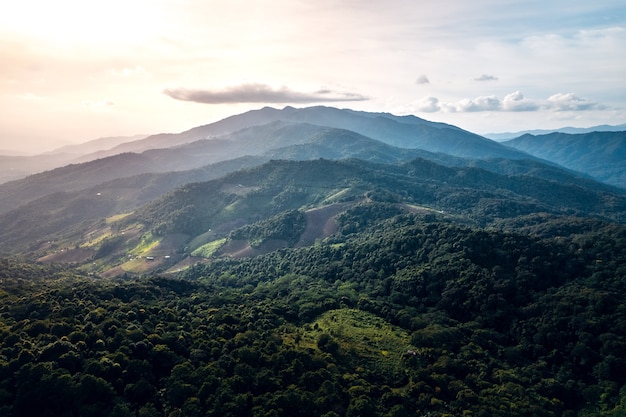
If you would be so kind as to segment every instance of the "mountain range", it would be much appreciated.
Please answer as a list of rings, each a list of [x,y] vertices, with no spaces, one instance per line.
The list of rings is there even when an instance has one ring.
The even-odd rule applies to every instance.
[[[287,124],[311,124],[316,126],[348,130],[393,146],[408,148],[418,148],[435,152],[445,152],[460,156],[481,156],[475,153],[482,149],[486,153],[480,157],[487,157],[491,155],[514,154],[514,152],[507,152],[483,138],[450,125],[430,122],[411,116],[400,117],[385,113],[370,113],[324,107],[315,107],[300,109],[289,107],[278,109],[267,107],[230,117],[207,125],[201,126],[176,134],[158,134],[145,137],[133,137],[103,138],[80,145],[64,147],[52,153],[30,157],[3,156],[0,160],[0,182],[16,179],[35,172],[61,166],[70,163],[74,164],[96,160],[125,153],[140,153],[150,150],[182,147],[195,141],[212,140],[210,144],[205,143],[203,152],[213,152],[210,147],[217,144],[216,139],[221,139],[243,129],[257,127],[276,122]],[[245,153],[246,143],[232,144],[236,152]],[[481,141],[483,145],[474,150],[472,143]],[[182,165],[187,169],[192,167]]]
[[[568,127],[564,127],[557,129],[537,129],[514,132],[491,133],[485,134],[483,136],[500,142],[516,138],[528,134],[537,136],[538,135],[545,135],[553,133],[579,134],[597,132],[619,132],[626,131],[626,122],[625,124],[615,125],[600,125],[584,128]]]
[[[281,110],[269,108],[251,111],[177,134],[159,134],[121,144],[110,149],[88,154],[74,159],[71,165],[33,175],[20,181],[0,185],[0,212],[13,208],[39,197],[57,191],[73,191],[96,185],[105,181],[145,173],[180,171],[203,167],[209,164],[245,156],[266,156],[270,158],[295,157],[306,158],[315,157],[342,158],[355,156],[389,162],[400,159],[406,160],[424,151],[462,157],[524,159],[529,155],[451,126],[430,122],[414,117],[399,117],[387,114],[366,113],[323,107],[297,109],[288,107]]]
[[[0,185],[0,415],[15,416],[328,416],[617,416],[626,413],[626,188],[622,182],[623,132],[526,135],[501,144],[458,128],[406,116],[318,107],[254,110],[184,132],[92,143],[70,149],[73,162]]]
[[[398,203],[423,205],[435,211],[449,212],[482,226],[520,215],[528,215],[538,210],[544,213],[594,215],[621,222],[624,190],[610,185],[624,185],[619,180],[620,157],[608,150],[624,149],[623,135],[616,133],[589,134],[594,136],[557,135],[545,138],[525,136],[505,143],[497,143],[453,126],[430,122],[414,117],[322,107],[273,109],[267,106],[177,134],[161,134],[130,140],[115,138],[85,145],[82,149],[88,150],[118,142],[112,148],[83,155],[84,163],[77,162],[0,185],[0,250],[9,253],[28,253],[37,257],[45,255],[48,245],[41,242],[54,241],[91,248],[80,253],[93,255],[94,244],[85,241],[85,227],[107,234],[114,221],[108,220],[104,229],[94,225],[102,220],[124,216],[145,232],[154,228],[165,234],[184,235],[188,244],[209,229],[228,232],[236,225],[252,222],[277,211],[311,205],[316,201],[334,201],[333,194],[338,193],[354,202],[361,199],[368,189],[382,189]],[[238,204],[251,205],[246,201],[250,190],[264,190],[270,200],[254,203],[260,213],[246,215],[233,208]],[[180,190],[212,196],[212,202],[181,203]],[[339,165],[318,162],[306,164],[276,165],[278,160],[309,161],[346,161]],[[212,212],[235,223],[221,227],[204,215]],[[606,184],[595,181],[603,168],[611,167],[615,175],[605,176]],[[214,191],[200,191],[188,184],[206,182]],[[606,162],[594,171],[585,156]],[[192,219],[193,229],[177,230],[189,215]],[[253,178],[237,181],[230,177],[253,171]],[[310,170],[309,178],[298,183],[299,170]],[[595,152],[573,152],[586,142]],[[281,199],[294,199],[292,205],[274,207]],[[556,140],[570,139],[568,149]],[[322,176],[341,166],[340,173]],[[568,164],[575,156],[579,158],[578,164]],[[376,181],[363,182],[365,177],[373,177]],[[561,147],[562,153],[547,152]],[[221,212],[228,207],[232,214]]]
[[[555,133],[544,135],[533,135],[527,134],[502,143],[540,158],[554,162],[562,166],[579,172],[583,172],[602,182],[626,188],[626,130],[616,132],[595,132],[575,134]]]

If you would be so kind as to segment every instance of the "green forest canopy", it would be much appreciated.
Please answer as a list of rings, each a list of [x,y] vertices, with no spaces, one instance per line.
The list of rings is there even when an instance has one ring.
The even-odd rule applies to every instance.
[[[340,218],[339,233],[315,246],[282,250],[254,258],[220,259],[192,267],[179,276],[156,275],[108,280],[82,275],[68,268],[0,261],[0,414],[4,416],[376,416],[430,415],[434,416],[623,415],[626,411],[626,288],[626,228],[620,225],[582,219],[551,217],[523,233],[462,226],[428,215],[394,213],[392,218],[369,221],[376,213],[355,210]]]

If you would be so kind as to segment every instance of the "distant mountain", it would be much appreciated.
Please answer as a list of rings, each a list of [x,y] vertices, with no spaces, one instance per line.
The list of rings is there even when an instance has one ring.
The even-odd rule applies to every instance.
[[[620,187],[626,188],[626,132],[591,132],[593,133],[577,134],[554,133],[539,136],[525,135],[502,143],[508,146],[528,153],[535,156],[561,165],[570,169],[585,173],[600,181]]]
[[[615,125],[599,125],[587,128],[563,127],[563,128],[547,130],[543,129],[530,130],[515,132],[492,133],[484,134],[484,137],[497,141],[504,141],[519,137],[528,134],[537,136],[538,135],[544,135],[552,133],[559,133],[576,134],[589,133],[597,131],[608,132],[613,132],[626,131],[626,122],[625,124]]]
[[[430,122],[413,116],[401,117],[391,115],[384,113],[371,113],[337,109],[330,107],[319,106],[300,109],[284,108],[286,120],[301,122],[349,130],[390,145],[408,149],[419,149],[431,152],[440,152],[455,156],[471,158],[482,158],[503,157],[515,159],[525,159],[529,156],[515,152],[511,153],[494,142],[454,126]]]
[[[299,109],[291,107],[280,109],[267,107],[233,116],[208,125],[200,126],[178,134],[161,134],[150,136],[142,140],[125,143],[107,151],[102,151],[86,157],[90,159],[101,158],[125,152],[143,152],[150,149],[170,148],[201,140],[221,137],[243,129],[277,122],[302,123],[349,130],[390,145],[405,148],[417,148],[432,152],[442,152],[457,156],[477,158],[504,157],[521,159],[528,156],[500,146],[492,141],[450,125],[428,121],[412,116],[396,116],[386,113],[359,112],[351,110],[320,106]]]
[[[96,152],[113,148],[124,143],[140,140],[148,136],[146,135],[135,135],[131,136],[127,136],[105,137],[92,140],[79,144],[67,145],[46,153],[47,154],[69,154],[82,155]]]
[[[232,117],[216,123],[190,130],[179,135],[155,136],[125,144],[99,154],[113,153],[132,145],[139,149],[146,146],[162,144],[162,138],[170,138],[169,147],[149,149],[140,154],[132,153],[116,154],[80,164],[74,164],[32,176],[16,182],[0,184],[0,212],[5,212],[50,193],[76,191],[118,178],[146,173],[162,173],[172,171],[185,171],[244,156],[266,156],[277,159],[311,159],[321,157],[332,159],[354,158],[387,163],[406,161],[418,156],[431,159],[433,152],[459,157],[529,159],[529,155],[453,127],[424,121],[414,117],[401,117],[321,107],[299,109],[287,108],[280,110],[266,108]],[[250,126],[216,137],[186,143],[191,138],[229,130],[261,121],[283,118],[263,124]],[[89,159],[97,154],[89,154],[82,158]],[[184,143],[173,147],[177,141]]]
[[[77,156],[73,154],[65,154],[59,153],[57,154],[47,154],[31,156],[19,155],[0,155],[0,184],[11,181],[17,180],[36,173],[55,168],[60,167],[69,163]]]
[[[6,211],[51,193],[73,191],[91,187],[97,184],[118,178],[136,175],[157,170],[152,160],[141,155],[135,154],[124,154],[81,164],[71,164],[63,167],[29,176],[23,179],[0,184],[0,212]]]
[[[60,167],[71,163],[84,162],[95,159],[97,157],[87,157],[83,158],[83,155],[92,154],[96,152],[114,147],[124,142],[133,141],[143,138],[146,135],[139,135],[135,136],[113,137],[98,138],[81,144],[64,146],[53,151],[35,155],[22,155],[9,152],[0,151],[0,184],[7,182],[24,178],[30,175]]]

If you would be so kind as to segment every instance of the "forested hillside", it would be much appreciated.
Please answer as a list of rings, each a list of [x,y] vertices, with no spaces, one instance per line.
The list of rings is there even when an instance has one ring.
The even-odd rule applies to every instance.
[[[626,131],[608,132],[596,132],[569,134],[557,132],[543,135],[533,135],[527,134],[505,142],[504,144],[523,151],[540,158],[557,163],[570,169],[585,173],[600,181],[626,189]]]
[[[4,261],[0,264],[2,315],[0,334],[0,410],[3,416],[279,416],[340,416],[471,415],[481,416],[620,415],[626,411],[626,321],[624,316],[626,228],[609,223],[562,218],[545,219],[545,228],[524,234],[484,230],[440,221],[430,214],[401,214],[391,217],[388,203],[352,209],[340,217],[335,237],[312,247],[282,250],[254,258],[224,259],[190,268],[176,277],[154,276],[108,280],[86,277],[61,268],[35,267]],[[567,230],[571,220],[579,227]]]

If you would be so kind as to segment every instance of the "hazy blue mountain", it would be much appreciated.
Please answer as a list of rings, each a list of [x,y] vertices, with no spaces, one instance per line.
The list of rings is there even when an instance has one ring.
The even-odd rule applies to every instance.
[[[145,135],[137,135],[135,136],[105,137],[93,140],[80,144],[64,146],[49,152],[35,155],[22,155],[0,152],[0,184],[11,181],[27,177],[27,176],[60,167],[72,163],[86,162],[90,160],[97,159],[96,155],[98,151],[109,149],[126,142],[138,140],[145,137]],[[93,155],[90,157],[82,157],[88,154]]]
[[[491,133],[485,134],[483,136],[490,139],[498,141],[504,141],[516,138],[527,134],[536,135],[544,135],[552,133],[557,133],[578,134],[589,133],[597,131],[615,132],[626,131],[626,122],[625,124],[615,125],[599,125],[587,128],[565,127],[557,129],[539,129],[514,132]]]
[[[211,124],[200,126],[178,134],[163,134],[153,135],[141,140],[126,143],[109,150],[85,157],[91,159],[100,158],[124,152],[141,152],[151,149],[169,148],[205,139],[220,137],[247,128],[279,121],[301,123],[351,130],[355,132],[390,145],[406,148],[417,148],[433,152],[444,152],[457,156],[479,158],[502,157],[522,159],[528,157],[522,154],[500,146],[492,141],[454,126],[427,121],[413,116],[396,116],[385,113],[372,113],[318,106],[298,109],[291,107],[279,109],[268,107],[232,116]]]
[[[481,158],[504,157],[514,159],[526,159],[528,155],[507,150],[495,142],[453,126],[425,121],[416,117],[404,117],[392,116],[385,113],[377,113],[357,112],[349,110],[342,110],[330,107],[319,106],[300,109],[285,108],[287,120],[302,122],[350,130],[363,135],[390,145],[410,149],[420,149],[432,152],[441,152],[456,156],[472,158]]]
[[[273,121],[280,120],[278,116],[282,110],[266,107],[261,109],[249,111],[238,115],[231,116],[213,123],[196,127],[180,133],[162,133],[149,136],[143,139],[122,144],[112,149],[99,152],[92,156],[86,156],[93,159],[93,156],[100,158],[126,152],[131,152],[140,153],[152,149],[169,148],[205,139],[211,139],[237,131],[252,126],[266,124]]]
[[[238,124],[243,125],[280,117],[291,120],[275,120],[264,124],[247,127],[220,136],[163,148],[149,149],[140,154],[128,153],[114,155],[37,174],[30,177],[0,185],[0,212],[4,212],[50,193],[76,191],[118,178],[146,173],[160,173],[172,171],[185,171],[244,156],[266,156],[277,159],[312,159],[320,157],[331,159],[356,158],[380,162],[392,162],[405,161],[418,156],[432,158],[435,152],[444,153],[441,149],[452,147],[456,156],[481,154],[483,158],[498,156],[519,159],[532,157],[526,154],[451,127],[438,124],[428,128],[428,135],[419,133],[420,123],[430,127],[430,123],[414,117],[384,117],[373,114],[321,107],[298,110],[293,108],[278,110],[267,108],[226,119],[213,125],[196,129],[204,137],[208,131],[226,131],[234,127],[238,118],[244,119]],[[433,151],[410,146],[410,138],[432,144]],[[355,131],[356,129],[388,140],[376,140]],[[330,127],[320,123],[344,125],[353,129]],[[150,138],[124,144],[129,145],[140,142],[145,145]],[[188,138],[193,137],[192,130],[182,136]],[[410,123],[399,123],[393,119],[405,120]],[[301,120],[308,120],[321,124],[313,124]]]
[[[113,148],[128,142],[138,141],[148,136],[146,135],[134,135],[132,136],[125,136],[105,137],[99,138],[78,144],[67,145],[46,153],[47,154],[53,154],[64,153],[78,155],[76,156],[88,154]]]
[[[31,156],[29,155],[0,155],[0,184],[11,181],[23,178],[29,175],[62,166],[72,162],[76,155],[72,154],[60,153],[58,154],[47,154]]]
[[[66,192],[88,188],[101,183],[118,178],[125,177],[158,170],[153,161],[142,155],[128,153],[80,164],[73,164],[32,175],[22,179],[0,184],[0,213],[9,210],[48,194],[59,192]]]
[[[554,162],[570,169],[582,172],[600,181],[620,187],[626,188],[626,132],[591,132],[593,133],[577,134],[554,133],[539,136],[525,135],[502,143],[516,149],[521,150],[537,157]]]

